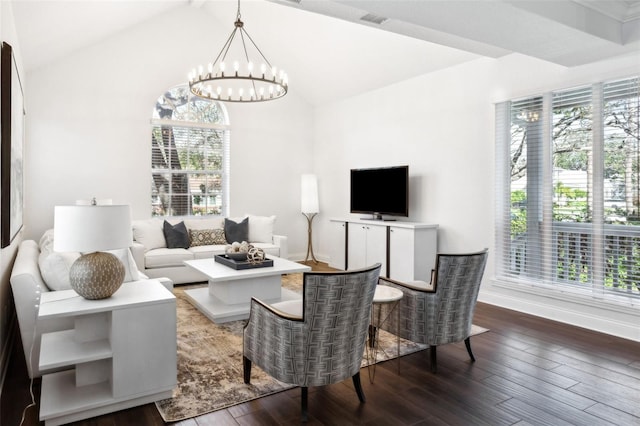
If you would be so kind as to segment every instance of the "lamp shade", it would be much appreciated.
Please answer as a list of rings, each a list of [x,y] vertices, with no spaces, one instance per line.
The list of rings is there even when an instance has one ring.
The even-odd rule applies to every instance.
[[[318,213],[319,211],[318,191],[317,182],[317,177],[312,174],[303,174],[301,177],[301,213]]]
[[[126,205],[98,205],[92,206],[76,205],[74,206],[56,206],[54,220],[54,250],[62,252],[74,251],[85,252],[93,252],[123,248],[132,246],[132,228],[130,207]]]

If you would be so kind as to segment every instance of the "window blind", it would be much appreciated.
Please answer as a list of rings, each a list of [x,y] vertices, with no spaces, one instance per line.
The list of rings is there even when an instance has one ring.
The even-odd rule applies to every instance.
[[[499,279],[560,287],[572,287],[598,295],[606,293],[635,297],[640,296],[640,220],[638,216],[640,151],[638,130],[640,94],[638,77],[557,91],[496,104],[496,272]]]
[[[187,86],[181,85],[168,90],[157,101],[152,120],[152,144],[151,161],[152,165],[151,196],[152,216],[228,215],[229,207],[229,182],[230,168],[229,129],[226,111],[221,103],[192,97]]]

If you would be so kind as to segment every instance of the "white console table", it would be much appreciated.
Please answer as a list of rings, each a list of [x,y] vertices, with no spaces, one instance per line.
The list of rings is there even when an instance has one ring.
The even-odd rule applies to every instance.
[[[176,303],[174,295],[155,279],[123,284],[117,292],[109,298],[100,300],[86,300],[72,290],[42,293],[38,316],[40,320],[72,316],[75,328],[42,334],[40,361],[40,370],[71,368],[67,370],[44,375],[42,379],[40,411],[40,418],[48,426],[68,423],[171,397],[177,380]]]
[[[331,247],[329,266],[339,269],[356,269],[368,266],[378,262],[382,264],[381,275],[400,281],[422,280],[427,282],[431,281],[431,271],[435,266],[435,262],[437,251],[437,237],[438,225],[434,224],[398,221],[360,220],[334,218],[330,219]]]

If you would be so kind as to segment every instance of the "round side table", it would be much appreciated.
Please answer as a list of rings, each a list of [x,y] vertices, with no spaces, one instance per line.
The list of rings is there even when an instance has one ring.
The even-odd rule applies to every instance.
[[[376,287],[371,310],[371,320],[369,328],[369,340],[367,344],[367,357],[370,382],[373,383],[375,376],[377,356],[380,349],[386,354],[383,348],[380,348],[379,343],[378,333],[380,326],[387,322],[390,316],[395,312],[397,316],[396,328],[397,350],[396,352],[399,372],[400,355],[400,338],[399,334],[400,314],[399,303],[403,296],[403,291],[389,286],[379,285]],[[391,305],[383,318],[382,316],[382,305]]]

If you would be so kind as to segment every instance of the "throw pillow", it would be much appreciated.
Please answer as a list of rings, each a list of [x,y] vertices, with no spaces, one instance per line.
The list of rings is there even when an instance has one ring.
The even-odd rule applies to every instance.
[[[249,239],[248,241],[252,243],[273,243],[273,232],[276,216],[263,216],[247,215],[249,219]]]
[[[81,255],[77,252],[50,252],[44,251],[39,254],[38,263],[41,275],[47,287],[52,291],[67,290],[71,289],[69,277],[69,272],[72,265]]]
[[[163,229],[158,219],[152,219],[148,220],[139,220],[133,221],[132,227],[134,240],[145,246],[145,250],[149,250],[157,248],[162,248],[166,247],[166,240],[163,234]]]
[[[247,218],[244,219],[239,223],[225,217],[225,223],[224,230],[226,241],[230,244],[234,242],[238,242],[249,241],[248,230],[248,224],[249,219]]]
[[[165,220],[163,224],[163,230],[166,242],[166,246],[169,248],[189,248],[190,243],[189,238],[188,232],[184,222],[180,222],[176,225],[172,225]]]
[[[140,279],[139,272],[136,264],[132,254],[129,248],[124,248],[122,249],[109,250],[105,251],[112,254],[116,256],[120,261],[123,265],[125,269],[125,276],[122,282],[136,281]]]
[[[224,229],[189,229],[190,240],[191,246],[218,245],[228,244],[225,237]]]

